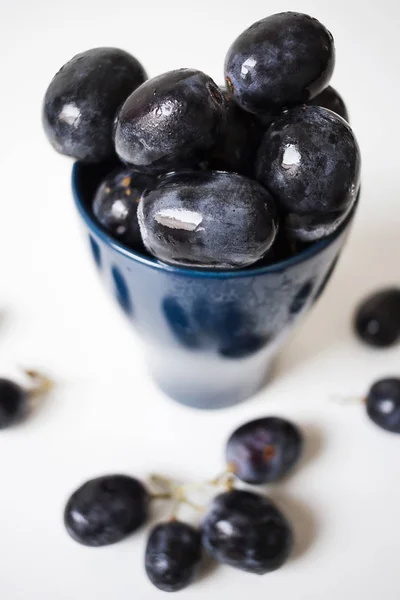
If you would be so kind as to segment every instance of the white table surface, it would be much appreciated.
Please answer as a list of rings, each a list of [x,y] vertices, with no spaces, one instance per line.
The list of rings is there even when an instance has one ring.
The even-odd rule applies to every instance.
[[[64,532],[61,516],[66,496],[85,479],[108,472],[128,472],[145,479],[147,473],[157,471],[190,480],[207,478],[221,470],[224,441],[233,428],[247,419],[272,413],[289,417],[304,427],[307,439],[307,458],[293,477],[270,490],[293,520],[298,540],[294,558],[278,572],[260,578],[221,566],[178,596],[190,600],[198,598],[240,600],[244,597],[308,600],[398,600],[400,581],[400,472],[399,439],[372,426],[357,403],[342,408],[329,400],[334,395],[362,395],[376,377],[400,374],[400,347],[378,353],[362,347],[354,338],[350,325],[354,305],[366,292],[383,284],[400,282],[399,95],[400,54],[398,50],[400,7],[394,2],[292,0],[291,4],[275,1],[170,1],[38,0],[3,0],[0,21],[1,92],[0,97],[0,374],[13,375],[17,365],[41,367],[58,379],[57,389],[26,424],[0,433],[0,599],[5,600],[153,600],[163,595],[149,584],[142,565],[145,537],[142,532],[115,546],[94,550],[74,544]],[[319,18],[335,34],[338,64],[332,82],[346,99],[363,154],[363,196],[350,241],[326,293],[281,356],[278,375],[268,388],[246,403],[214,414],[184,408],[162,397],[146,376],[139,345],[101,286],[90,259],[70,194],[70,161],[54,153],[41,133],[41,99],[53,73],[76,53],[95,46],[116,45],[134,53],[152,75],[183,66],[200,68],[221,82],[224,53],[236,35],[255,20],[286,9],[305,11]]]

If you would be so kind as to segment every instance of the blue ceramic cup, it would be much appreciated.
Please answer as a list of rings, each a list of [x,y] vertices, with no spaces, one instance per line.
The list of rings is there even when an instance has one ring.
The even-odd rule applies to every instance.
[[[169,396],[182,403],[192,407],[212,409],[230,406],[251,396],[267,381],[274,359],[288,335],[321,294],[333,271],[346,239],[352,215],[335,234],[311,246],[296,256],[270,266],[228,272],[204,271],[169,266],[129,250],[102,230],[92,215],[91,206],[94,193],[104,174],[104,168],[76,163],[73,169],[72,184],[76,204],[86,230],[88,241],[94,260],[103,280],[142,339],[149,369],[158,386]]]

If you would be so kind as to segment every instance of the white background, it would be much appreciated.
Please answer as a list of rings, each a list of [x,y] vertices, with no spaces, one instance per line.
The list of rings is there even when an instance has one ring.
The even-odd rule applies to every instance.
[[[281,571],[258,578],[223,566],[208,573],[178,597],[239,600],[245,597],[308,600],[398,599],[400,582],[400,485],[399,438],[375,428],[365,417],[361,403],[341,407],[331,401],[332,395],[361,396],[377,376],[400,374],[400,348],[375,353],[359,344],[351,332],[351,318],[356,302],[368,291],[386,283],[400,283],[399,91],[399,4],[388,0],[375,3],[356,1],[213,1],[56,0],[1,0],[0,23],[0,374],[16,373],[17,365],[41,367],[58,379],[56,390],[25,425],[0,433],[0,596],[2,600],[152,600],[163,595],[148,583],[142,564],[146,534],[141,533],[116,546],[94,550],[75,545],[62,529],[62,510],[69,493],[88,477],[114,471],[131,473],[143,479],[153,470],[189,480],[208,478],[222,469],[223,443],[233,428],[249,418],[270,414],[286,415],[304,427],[307,440],[306,459],[290,479],[270,490],[293,520],[298,540],[293,558]],[[164,398],[146,377],[139,344],[103,290],[91,262],[70,195],[70,161],[53,153],[41,130],[41,102],[48,82],[61,65],[77,53],[94,46],[117,45],[135,54],[152,75],[178,67],[200,68],[221,82],[224,55],[233,38],[255,20],[286,9],[303,11],[319,18],[333,32],[337,47],[337,66],[332,82],[344,96],[363,152],[363,194],[357,220],[349,243],[325,295],[282,354],[277,375],[269,387],[245,404],[213,414],[184,408]]]

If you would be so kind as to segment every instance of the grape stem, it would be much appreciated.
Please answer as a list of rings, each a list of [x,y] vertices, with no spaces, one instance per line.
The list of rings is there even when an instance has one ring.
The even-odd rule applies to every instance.
[[[366,399],[362,397],[358,396],[349,396],[331,395],[329,399],[330,401],[331,402],[341,406],[348,406],[352,404],[366,402]]]
[[[150,496],[152,500],[168,500],[173,498],[173,496],[169,493],[152,493]]]
[[[212,480],[207,483],[210,485],[216,487],[220,486],[224,487],[228,491],[232,491],[235,486],[235,477],[236,467],[233,463],[229,463],[224,471]]]
[[[44,395],[50,392],[54,386],[54,381],[49,378],[43,374],[35,370],[31,369],[24,369],[24,372],[32,382],[33,386],[29,389],[29,393],[31,397],[36,398]]]
[[[32,385],[28,388],[27,392],[29,397],[30,410],[34,410],[39,400],[51,392],[55,384],[53,380],[41,373],[33,369],[23,369],[24,374],[30,379]]]
[[[209,486],[216,487],[221,487],[227,491],[232,491],[235,487],[235,478],[236,466],[232,463],[227,465],[226,470],[211,480],[198,483],[187,483],[178,485],[170,479],[162,475],[156,474],[151,475],[150,479],[151,483],[162,491],[151,493],[152,500],[168,500],[173,501],[173,504],[170,516],[170,520],[176,520],[179,509],[182,505],[186,505],[197,512],[204,512],[207,507],[198,505],[191,501],[189,497],[190,490],[196,489],[201,490]]]
[[[151,494],[151,499],[164,499],[173,500],[174,502],[173,508],[171,514],[170,519],[175,520],[180,506],[184,504],[198,512],[203,512],[206,507],[199,506],[194,503],[188,498],[187,493],[188,489],[199,486],[191,484],[177,485],[171,480],[161,475],[154,474],[149,478],[153,484],[167,491],[164,492]]]

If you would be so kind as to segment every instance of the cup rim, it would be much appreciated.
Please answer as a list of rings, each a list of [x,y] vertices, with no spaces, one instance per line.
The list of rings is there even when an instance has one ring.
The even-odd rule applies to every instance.
[[[189,267],[179,267],[160,262],[151,256],[147,257],[125,246],[105,231],[96,221],[91,213],[84,204],[78,182],[78,173],[83,164],[77,160],[72,167],[72,190],[75,203],[79,213],[90,230],[106,244],[119,253],[138,263],[156,270],[166,272],[185,277],[208,278],[226,279],[251,277],[276,273],[306,261],[321,252],[335,241],[347,227],[352,218],[357,201],[345,220],[336,231],[320,241],[314,243],[294,256],[266,266],[234,270],[211,270],[193,269]]]

